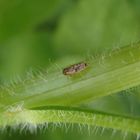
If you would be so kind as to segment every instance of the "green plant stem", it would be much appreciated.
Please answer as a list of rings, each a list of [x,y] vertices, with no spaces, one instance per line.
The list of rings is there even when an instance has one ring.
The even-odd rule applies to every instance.
[[[5,126],[6,124],[11,125],[11,126],[20,124],[35,125],[47,123],[54,123],[54,125],[58,123],[59,125],[67,123],[72,124],[82,124],[83,126],[87,125],[88,126],[94,126],[98,127],[99,126],[103,128],[110,128],[123,131],[126,132],[131,132],[136,134],[140,133],[140,120],[114,115],[97,112],[90,112],[82,110],[65,108],[50,108],[52,109],[42,110],[21,110],[11,111],[7,111],[1,115],[0,116],[0,124],[1,126]]]
[[[73,76],[66,76],[62,74],[59,70],[55,72],[48,73],[47,75],[44,74],[40,76],[34,77],[30,79],[17,84],[13,86],[9,85],[8,87],[2,87],[0,90],[1,97],[0,100],[1,109],[6,106],[14,104],[20,102],[24,102],[24,107],[29,108],[51,105],[72,106],[78,105],[78,104],[87,102],[92,101],[98,98],[105,96],[140,85],[140,44],[139,43],[127,46],[126,46],[105,55],[98,56],[97,58],[85,61],[89,66],[82,72]]]

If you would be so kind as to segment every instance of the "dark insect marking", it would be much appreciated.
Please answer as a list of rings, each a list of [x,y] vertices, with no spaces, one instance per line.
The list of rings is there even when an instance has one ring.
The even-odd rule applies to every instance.
[[[75,64],[63,69],[63,74],[66,75],[72,75],[79,72],[83,71],[87,66],[87,63],[82,62],[80,63]]]

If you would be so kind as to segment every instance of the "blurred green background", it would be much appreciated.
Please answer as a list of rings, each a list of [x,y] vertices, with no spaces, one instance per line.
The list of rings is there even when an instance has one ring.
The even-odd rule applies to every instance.
[[[139,41],[140,37],[140,0],[65,0],[0,0],[0,79],[1,83],[6,82],[6,83],[19,76],[24,77],[27,71],[38,69],[46,69],[53,64],[64,64],[68,62],[75,61],[79,59],[83,59],[92,55],[95,55],[112,49],[118,47]],[[33,134],[27,131],[23,133],[16,131],[9,132],[9,128],[6,132],[1,133],[0,139],[4,140],[9,139],[37,139],[41,140],[48,139],[54,140],[55,139],[79,139],[84,140],[93,139],[123,139],[122,134],[115,134],[115,137],[111,137],[112,132],[107,129],[103,135],[93,133],[89,137],[88,133],[82,134],[75,127],[76,130],[65,132],[65,128],[61,129],[57,128],[52,131],[46,130],[44,133],[40,132]],[[120,114],[128,114],[134,116],[139,116],[140,114],[139,108],[140,106],[139,100],[135,100],[139,97],[138,92],[135,96],[120,94],[105,98],[85,106],[90,108],[94,108],[98,110]],[[136,139],[132,135],[126,139]]]

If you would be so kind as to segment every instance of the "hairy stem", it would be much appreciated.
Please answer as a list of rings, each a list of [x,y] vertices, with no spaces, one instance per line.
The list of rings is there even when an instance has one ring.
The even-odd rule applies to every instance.
[[[3,126],[7,124],[12,126],[20,124],[35,125],[47,123],[52,123],[57,124],[57,123],[61,125],[61,123],[64,124],[66,123],[71,124],[82,124],[83,126],[87,125],[88,126],[94,126],[98,127],[99,126],[103,128],[110,128],[123,131],[126,132],[131,132],[136,134],[140,133],[140,120],[136,119],[129,118],[125,117],[103,113],[97,112],[91,112],[89,111],[71,108],[65,108],[61,107],[57,108],[58,107],[54,107],[49,109],[43,110],[15,110],[7,111],[0,116],[0,125]]]
[[[45,75],[45,74],[38,75],[37,77],[32,77],[28,80],[23,81],[14,85],[14,86],[10,85],[6,87],[2,87],[0,90],[1,97],[0,100],[0,105],[1,109],[6,106],[14,104],[20,102],[24,102],[24,107],[29,108],[42,106],[53,105],[69,106],[73,105],[77,105],[81,103],[92,101],[98,98],[105,96],[124,90],[140,85],[140,43],[132,44],[128,46],[120,48],[119,50],[115,50],[108,54],[99,56],[94,59],[84,61],[89,65],[84,71],[79,73],[72,76],[67,76],[62,74],[62,69],[61,71],[51,72]]]

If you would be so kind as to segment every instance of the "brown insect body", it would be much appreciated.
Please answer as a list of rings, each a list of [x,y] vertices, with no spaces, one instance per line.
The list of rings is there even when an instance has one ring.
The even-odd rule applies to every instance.
[[[63,74],[66,75],[72,75],[76,73],[78,73],[82,71],[87,67],[87,63],[81,62],[76,64],[75,64],[63,69]]]

